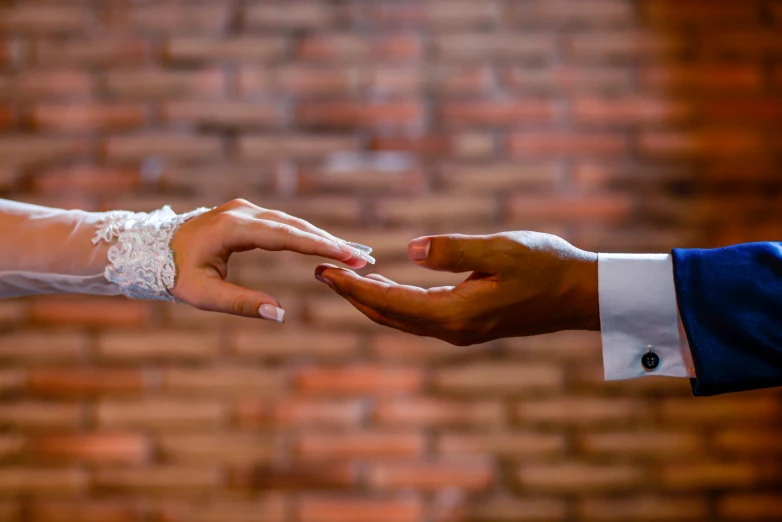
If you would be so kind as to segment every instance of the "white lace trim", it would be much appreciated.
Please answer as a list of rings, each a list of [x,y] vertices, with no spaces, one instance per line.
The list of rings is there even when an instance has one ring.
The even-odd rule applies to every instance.
[[[160,209],[150,213],[136,213],[125,211],[116,211],[108,212],[98,225],[93,243],[117,241],[109,248],[108,255],[109,265],[105,268],[104,275],[107,280],[117,285],[123,294],[133,299],[163,300],[181,302],[168,292],[176,283],[176,267],[170,246],[170,241],[181,224],[193,217],[209,210],[204,207],[178,216],[168,205]]]

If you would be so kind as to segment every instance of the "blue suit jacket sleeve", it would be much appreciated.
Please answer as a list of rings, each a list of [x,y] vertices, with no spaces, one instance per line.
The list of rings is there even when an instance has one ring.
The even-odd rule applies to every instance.
[[[694,395],[710,395],[782,385],[782,242],[744,244],[712,250],[690,249],[677,249],[673,251],[674,273],[679,312],[691,347],[697,377],[691,381]]]

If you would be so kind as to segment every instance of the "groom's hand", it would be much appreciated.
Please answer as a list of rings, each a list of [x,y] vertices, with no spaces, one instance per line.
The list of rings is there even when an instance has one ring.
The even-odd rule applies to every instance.
[[[460,273],[473,272],[466,280],[454,287],[442,287],[426,289],[400,284],[378,275],[363,277],[354,272],[329,265],[320,265],[315,275],[374,322],[418,335],[435,337],[456,345],[470,345],[504,337],[526,336],[573,329],[600,330],[599,312],[597,255],[578,249],[556,236],[533,232],[507,232],[488,236],[451,235],[424,237],[411,241],[408,250],[410,260],[427,269]]]

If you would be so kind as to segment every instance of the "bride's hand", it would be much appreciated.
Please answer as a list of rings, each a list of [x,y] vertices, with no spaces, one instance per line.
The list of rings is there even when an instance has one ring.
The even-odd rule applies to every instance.
[[[263,209],[239,198],[193,218],[182,224],[171,241],[177,272],[176,283],[170,294],[199,309],[272,320],[282,322],[284,314],[279,302],[272,296],[260,291],[244,288],[226,282],[228,260],[232,253],[258,249],[273,251],[288,250],[304,254],[320,256],[342,262],[353,268],[360,268],[366,265],[366,260],[361,257],[361,252],[322,230],[305,221],[278,211]]]

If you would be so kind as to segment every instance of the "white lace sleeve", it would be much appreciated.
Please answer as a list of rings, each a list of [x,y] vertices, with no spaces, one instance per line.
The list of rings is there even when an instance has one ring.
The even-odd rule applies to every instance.
[[[42,294],[71,293],[102,295],[125,295],[132,298],[177,301],[169,292],[176,282],[176,268],[169,243],[180,225],[190,218],[208,210],[203,208],[177,216],[168,206],[150,213],[138,213],[123,211],[98,213],[50,208],[0,199],[0,298]]]
[[[122,294],[135,299],[180,301],[168,292],[174,287],[176,280],[176,265],[169,245],[173,236],[181,224],[193,217],[209,210],[202,208],[180,215],[175,214],[168,205],[149,214],[118,211],[107,213],[99,225],[92,243],[97,244],[103,241],[111,244],[108,253],[108,263],[103,274],[108,281],[117,285]]]

